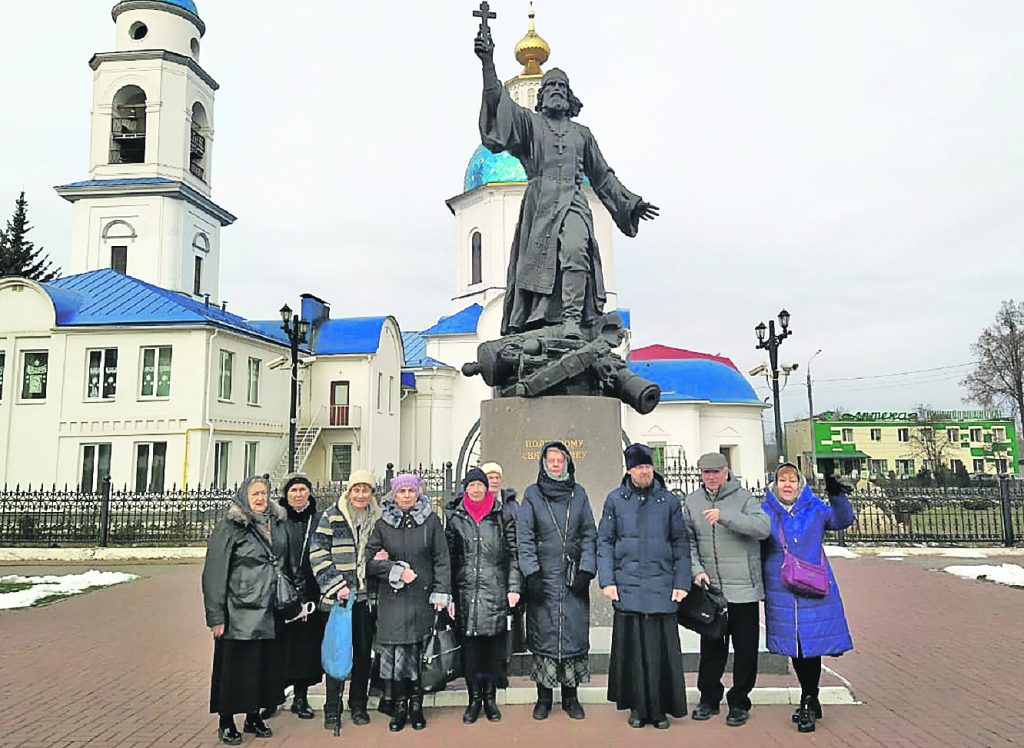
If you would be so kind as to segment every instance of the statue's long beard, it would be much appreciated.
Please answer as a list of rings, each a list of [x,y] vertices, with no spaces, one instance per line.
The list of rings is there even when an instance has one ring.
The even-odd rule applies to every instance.
[[[565,112],[569,110],[570,106],[567,98],[557,95],[549,94],[544,97],[543,108],[546,110],[554,112]]]

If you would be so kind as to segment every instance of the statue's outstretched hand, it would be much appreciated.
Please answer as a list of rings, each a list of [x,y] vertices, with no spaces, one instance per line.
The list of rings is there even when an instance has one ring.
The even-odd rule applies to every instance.
[[[660,215],[660,208],[645,201],[640,201],[634,210],[637,217],[644,220],[653,220]]]
[[[478,32],[474,42],[474,52],[481,60],[485,62],[493,58],[494,44],[492,40],[489,36],[484,36]]]

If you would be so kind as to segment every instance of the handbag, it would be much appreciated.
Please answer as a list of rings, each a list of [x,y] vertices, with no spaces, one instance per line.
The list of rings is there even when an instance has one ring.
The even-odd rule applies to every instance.
[[[298,591],[293,581],[283,569],[283,559],[279,558],[265,538],[256,530],[252,528],[252,533],[267,549],[275,575],[274,586],[274,598],[273,603],[274,609],[280,613],[287,619],[293,618],[301,611],[302,603]]]
[[[463,676],[463,655],[454,624],[446,610],[441,610],[436,613],[433,627],[424,644],[420,662],[420,682],[423,692],[431,693],[443,690],[449,683]]]
[[[329,676],[338,680],[345,680],[351,673],[353,662],[352,612],[356,595],[353,591],[346,602],[337,602],[332,605],[321,646],[321,662],[324,670]]]
[[[563,545],[563,556],[565,572],[565,586],[569,588],[574,587],[579,573],[580,561],[579,555],[569,553],[567,549],[568,539],[569,524],[571,513],[572,500],[575,498],[575,489],[568,502],[564,534],[559,529],[558,523],[555,517],[550,503],[546,498],[544,501],[552,520],[555,529]]]
[[[728,623],[727,601],[719,589],[704,581],[701,585],[693,584],[688,594],[679,604],[677,610],[677,622],[682,626],[703,636],[715,639],[723,639],[727,633]]]
[[[812,562],[801,559],[789,552],[787,543],[779,520],[777,524],[777,533],[779,542],[783,550],[783,558],[780,577],[783,586],[794,593],[810,597],[824,597],[829,591],[829,582],[825,554],[822,547],[819,562]]]

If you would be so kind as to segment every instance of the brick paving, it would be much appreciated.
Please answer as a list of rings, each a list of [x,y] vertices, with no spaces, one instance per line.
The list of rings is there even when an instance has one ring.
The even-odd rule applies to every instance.
[[[828,707],[815,735],[798,735],[789,720],[791,706],[757,706],[746,728],[727,728],[722,718],[701,724],[679,719],[668,732],[629,729],[611,705],[587,705],[588,719],[574,723],[557,710],[546,723],[533,722],[527,706],[505,706],[503,723],[462,726],[460,708],[428,710],[429,727],[423,732],[388,733],[384,718],[375,714],[373,724],[359,729],[347,724],[341,740],[367,746],[460,746],[486,741],[488,748],[509,745],[595,746],[621,742],[633,746],[699,743],[720,746],[789,746],[802,743],[818,746],[1003,746],[1024,744],[1024,591],[955,577],[929,569],[959,562],[944,559],[906,564],[867,558],[833,560],[846,603],[857,650],[826,664],[850,682],[861,705]],[[41,608],[0,613],[0,746],[97,747],[105,746],[198,747],[216,746],[215,718],[207,713],[211,641],[202,621],[198,564],[118,567],[144,576],[132,584],[96,591]],[[331,745],[335,740],[314,721],[303,722],[286,713],[270,720],[276,737],[256,742],[263,747]],[[997,562],[1023,563],[1024,558],[1003,558]],[[5,566],[0,573],[20,573],[20,569]]]

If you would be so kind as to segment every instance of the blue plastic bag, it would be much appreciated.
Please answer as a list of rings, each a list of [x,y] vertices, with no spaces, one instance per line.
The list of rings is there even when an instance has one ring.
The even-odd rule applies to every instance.
[[[351,673],[353,661],[352,634],[352,609],[355,603],[355,593],[353,592],[345,603],[337,602],[332,605],[321,648],[322,669],[331,677],[339,680],[347,679]]]

